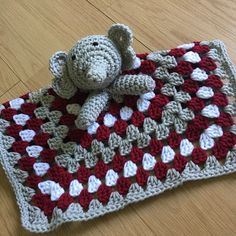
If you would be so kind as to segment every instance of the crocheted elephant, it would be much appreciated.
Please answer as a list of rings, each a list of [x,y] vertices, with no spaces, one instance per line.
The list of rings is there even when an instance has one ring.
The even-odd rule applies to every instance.
[[[89,96],[84,103],[76,120],[76,126],[81,129],[86,129],[95,122],[101,111],[104,109],[108,102],[110,97],[117,95],[137,95],[154,90],[155,82],[150,76],[141,74],[137,75],[121,75],[122,70],[127,70],[140,66],[140,61],[136,56],[134,51],[131,46],[133,39],[131,30],[126,26],[122,24],[115,24],[108,30],[108,36],[96,35],[86,37],[77,42],[68,53],[60,51],[56,52],[50,59],[49,63],[49,67],[52,73],[55,77],[52,82],[52,87],[59,96],[69,99],[76,93],[77,89],[84,90],[90,92]]]

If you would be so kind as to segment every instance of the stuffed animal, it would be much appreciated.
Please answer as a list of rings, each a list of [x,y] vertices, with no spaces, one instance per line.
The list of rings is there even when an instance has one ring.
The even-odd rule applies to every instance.
[[[137,95],[152,91],[155,87],[155,82],[150,76],[141,74],[137,75],[122,75],[122,71],[139,67],[140,62],[131,46],[133,39],[131,30],[126,26],[122,24],[114,24],[109,30],[107,36],[99,35],[95,35],[86,37],[77,42],[68,53],[60,51],[57,52],[50,58],[49,65],[50,70],[54,76],[52,83],[52,87],[57,94],[62,97],[68,99],[75,95],[77,89],[89,92],[89,96],[84,103],[75,122],[76,126],[81,129],[86,129],[95,122],[101,111],[105,108],[108,103],[110,98],[117,95]]]

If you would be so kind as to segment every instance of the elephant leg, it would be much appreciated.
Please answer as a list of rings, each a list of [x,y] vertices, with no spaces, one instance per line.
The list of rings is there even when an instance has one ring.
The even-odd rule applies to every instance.
[[[139,95],[148,92],[153,91],[155,87],[155,82],[150,76],[146,75],[122,75],[117,78],[107,90],[108,91],[112,94],[118,94],[135,95]]]
[[[80,111],[80,113],[78,117],[75,122],[76,126],[80,129],[86,130],[84,129],[86,129],[97,120],[98,117],[102,110],[104,109],[108,102],[109,98],[109,94],[106,92],[101,92],[99,93],[92,93],[87,99],[83,105]]]

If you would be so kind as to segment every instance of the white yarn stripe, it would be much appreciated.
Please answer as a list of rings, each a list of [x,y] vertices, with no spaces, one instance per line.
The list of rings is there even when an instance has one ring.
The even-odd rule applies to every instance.
[[[45,180],[47,181],[40,182],[38,185],[38,187],[43,194],[51,194],[51,185],[54,184],[55,184],[55,182],[50,180]]]
[[[41,162],[37,163],[34,163],[33,168],[36,174],[36,175],[41,176],[45,175],[50,167],[51,166],[47,163]]]
[[[196,81],[203,81],[208,79],[208,77],[207,73],[203,70],[199,69],[201,68],[196,68],[196,70],[195,68],[191,74],[191,79],[195,80]]]
[[[209,137],[205,132],[201,134],[199,142],[200,142],[200,146],[203,150],[207,150],[212,148],[213,147],[215,143],[213,138]]]
[[[51,201],[55,201],[58,200],[65,191],[64,190],[59,184],[60,183],[54,183],[56,184],[52,184],[51,187]]]
[[[220,116],[220,112],[218,106],[210,104],[210,105],[207,106],[202,109],[201,114],[206,117],[211,118],[216,118]]]
[[[29,145],[26,149],[26,151],[30,157],[35,157],[37,158],[40,154],[40,152],[44,149],[40,146],[34,145],[30,146]]]
[[[178,48],[182,48],[188,50],[194,47],[196,45],[193,43],[186,43],[188,44],[183,44],[176,47]]]
[[[148,100],[139,98],[137,101],[137,107],[140,112],[144,112],[147,111],[150,105],[150,101]]]
[[[154,98],[155,97],[155,93],[153,92],[149,92],[142,94],[140,97],[141,99],[150,100]]]
[[[204,86],[200,87],[198,91],[197,90],[196,94],[199,98],[206,99],[210,98],[214,96],[214,92],[212,88]]]
[[[47,194],[51,196],[50,197],[51,201],[55,201],[59,199],[61,195],[65,192],[63,188],[57,183],[53,181],[49,180],[45,180],[47,181],[41,182],[38,184],[38,187],[43,194]]]
[[[23,141],[27,141],[28,142],[32,141],[35,135],[36,135],[35,131],[28,129],[24,130],[23,130],[19,132],[19,135]]]
[[[131,177],[136,175],[137,170],[137,166],[136,164],[129,160],[129,161],[126,162],[124,166],[124,177]]]
[[[112,169],[111,169],[107,171],[105,178],[105,184],[108,186],[115,186],[118,178],[119,178],[119,175]]]
[[[132,69],[136,69],[140,67],[141,63],[141,62],[140,58],[136,57],[133,64]]]
[[[183,58],[183,60],[193,63],[197,63],[201,61],[201,59],[198,53],[190,51],[186,53],[185,53],[182,58]]]
[[[88,180],[88,191],[89,193],[93,193],[96,192],[101,184],[101,181],[97,178],[95,177],[97,176],[91,175]]]
[[[122,107],[120,111],[120,115],[121,119],[125,120],[129,120],[131,117],[133,113],[133,110],[130,108],[126,106],[124,107]]]
[[[16,110],[20,109],[22,104],[25,102],[24,99],[20,98],[18,98],[11,100],[9,103],[11,108],[16,109]]]
[[[106,115],[105,113],[104,120],[104,125],[106,125],[108,127],[113,127],[117,119],[116,118],[116,117],[108,113]]]
[[[87,128],[87,132],[92,135],[93,134],[95,134],[99,126],[100,125],[96,122],[95,122]]]
[[[18,114],[13,116],[13,120],[14,120],[16,124],[24,126],[26,123],[28,119],[29,121],[30,117],[28,115],[24,114]]]
[[[174,160],[175,153],[173,149],[168,145],[166,146],[164,146],[162,150],[161,157],[161,158],[163,162],[164,163],[168,163]]]
[[[80,183],[79,182],[77,179],[75,179],[71,181],[69,188],[69,194],[73,197],[79,196],[79,195],[83,188],[83,185]]]
[[[183,139],[180,144],[180,153],[181,155],[186,157],[190,155],[191,155],[192,152],[194,148],[193,144],[187,139]]]
[[[221,126],[214,124],[212,124],[212,125],[208,127],[205,131],[208,136],[212,138],[217,138],[222,136],[223,135],[223,131]]]
[[[142,160],[142,163],[144,170],[150,171],[148,170],[153,170],[154,167],[156,163],[156,161],[155,157],[148,153],[145,153]]]

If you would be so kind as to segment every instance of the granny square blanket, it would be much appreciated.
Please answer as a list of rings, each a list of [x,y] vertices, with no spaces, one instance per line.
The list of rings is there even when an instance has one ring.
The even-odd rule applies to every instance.
[[[86,131],[78,129],[74,124],[80,108],[88,95],[80,91],[70,99],[62,99],[49,87],[30,93],[1,105],[0,110],[0,161],[14,190],[20,210],[22,223],[25,228],[34,232],[43,232],[52,230],[64,222],[87,220],[122,208],[128,204],[156,195],[181,184],[186,181],[208,178],[231,173],[236,171],[236,126],[233,118],[236,114],[236,70],[229,58],[222,42],[217,40],[208,42],[197,42],[181,45],[171,50],[159,51],[148,54],[137,54],[142,63],[139,68],[122,72],[126,74],[150,74],[156,83],[155,91],[136,96],[125,96],[120,100],[111,100],[105,110],[101,112],[96,122]]]

